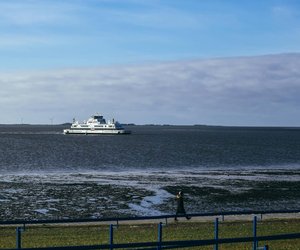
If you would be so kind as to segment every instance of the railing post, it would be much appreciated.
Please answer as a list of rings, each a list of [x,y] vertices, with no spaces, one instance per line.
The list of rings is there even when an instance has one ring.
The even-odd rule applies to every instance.
[[[258,217],[254,216],[253,221],[253,250],[257,250],[257,247],[258,243],[256,238],[257,236],[257,218]]]
[[[162,236],[162,225],[161,221],[158,225],[158,244],[157,249],[160,250],[161,250]]]
[[[16,247],[17,249],[21,249],[21,244],[22,246],[21,242],[22,238],[21,237],[22,229],[21,227],[17,227],[16,230]]]
[[[218,218],[215,218],[215,222],[214,227],[215,225],[214,232],[214,238],[216,241],[214,248],[214,250],[218,250],[218,240],[219,236],[218,238],[219,232],[219,223]]]
[[[113,248],[113,226],[114,225],[110,224],[109,236],[109,240],[110,248],[112,250]]]

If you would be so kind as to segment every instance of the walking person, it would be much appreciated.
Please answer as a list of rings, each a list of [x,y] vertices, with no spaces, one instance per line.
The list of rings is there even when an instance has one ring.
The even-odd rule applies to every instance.
[[[181,191],[179,191],[176,196],[177,204],[177,208],[175,217],[175,221],[177,221],[177,216],[180,215],[185,215],[185,216],[187,220],[191,219],[191,217],[189,217],[186,213],[184,206],[183,196],[183,192]]]

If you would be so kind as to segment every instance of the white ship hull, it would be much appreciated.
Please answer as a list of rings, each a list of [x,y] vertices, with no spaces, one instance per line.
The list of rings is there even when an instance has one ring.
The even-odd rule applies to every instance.
[[[122,130],[107,129],[105,130],[80,130],[66,129],[62,132],[65,134],[80,134],[89,135],[87,134],[95,135],[99,135],[104,134],[102,135],[107,135],[114,134],[112,135],[123,134],[128,134],[132,133],[130,131]]]

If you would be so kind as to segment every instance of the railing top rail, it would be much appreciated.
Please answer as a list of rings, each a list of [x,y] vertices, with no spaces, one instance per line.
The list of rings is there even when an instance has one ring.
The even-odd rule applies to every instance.
[[[55,219],[43,220],[12,220],[0,221],[0,225],[15,225],[24,224],[28,225],[33,224],[50,224],[73,223],[84,223],[93,222],[126,221],[157,220],[161,219],[174,218],[175,214],[171,215],[148,216],[134,217],[117,217],[95,218],[69,219],[61,219],[53,220]],[[300,213],[300,209],[296,209],[294,210],[256,210],[236,211],[218,212],[198,213],[194,213],[188,214],[189,216],[196,217],[216,216],[235,215],[239,215],[262,214],[279,214],[296,213]],[[180,217],[182,216],[177,216]]]

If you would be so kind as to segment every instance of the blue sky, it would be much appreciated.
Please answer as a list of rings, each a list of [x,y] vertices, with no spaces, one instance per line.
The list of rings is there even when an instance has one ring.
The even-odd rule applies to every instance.
[[[211,0],[160,0],[117,0],[71,0],[49,1],[11,0],[9,1],[0,1],[0,50],[1,56],[0,63],[1,69],[26,69],[108,65],[170,60],[253,55],[276,53],[294,52],[299,51],[300,43],[300,1],[281,1]]]
[[[94,112],[101,112],[108,115],[118,116],[122,122],[147,123],[238,125],[259,125],[300,126],[300,120],[298,111],[300,104],[291,96],[286,96],[277,104],[275,112],[269,102],[269,92],[262,96],[260,102],[263,107],[269,107],[268,114],[262,112],[263,108],[251,109],[258,92],[272,90],[276,96],[278,91],[291,86],[298,88],[299,80],[297,72],[292,68],[297,68],[300,49],[300,2],[295,0],[266,0],[262,1],[230,0],[106,0],[10,0],[0,2],[0,76],[1,88],[0,93],[2,110],[8,110],[10,114],[2,113],[0,123],[18,123],[22,117],[25,122],[34,123],[47,123],[52,116],[55,122],[64,122],[74,116],[84,119]],[[248,91],[248,95],[256,93],[252,102],[247,103],[238,97],[229,95],[225,86],[238,79],[240,86],[236,86],[236,91],[244,89],[245,73],[240,74],[241,69],[232,70],[229,64],[234,57],[234,65],[244,65],[243,70],[248,70],[256,91]],[[215,97],[210,92],[203,96],[203,79],[190,79],[198,73],[203,77],[204,68],[209,77],[210,89],[216,86],[224,91],[217,92]],[[111,102],[104,97],[102,102],[95,97],[93,92],[79,91],[87,87],[99,91],[99,96],[111,96],[118,101]],[[179,66],[190,69],[175,78],[170,76]],[[202,103],[192,94],[195,88],[202,98],[212,100],[208,103]],[[183,98],[181,108],[176,106],[180,93],[174,90],[184,86],[181,90]],[[251,71],[254,67],[253,63],[264,65],[260,70]],[[263,76],[263,69],[272,72],[267,80]],[[77,103],[76,108],[71,104],[70,90]],[[198,105],[207,112],[197,113],[194,107]],[[219,65],[215,73],[207,64]],[[267,89],[261,89],[262,79],[268,83]],[[152,83],[150,72],[159,77]],[[284,67],[287,61],[292,61],[291,68]],[[172,79],[173,83],[167,83],[159,79]],[[89,97],[95,105],[85,102]],[[270,70],[275,64],[279,70]],[[145,96],[141,101],[135,95]],[[163,109],[156,109],[156,105],[162,105]],[[126,90],[120,93],[116,90],[121,88]],[[227,105],[219,103],[222,98]],[[169,91],[167,95],[159,90]],[[225,110],[219,111],[219,104]],[[59,102],[61,109],[53,101]],[[287,78],[287,72],[293,76]],[[168,72],[160,70],[164,67]],[[121,77],[119,71],[124,72]],[[128,107],[125,111],[121,107]],[[282,116],[284,120],[276,118]],[[180,111],[183,115],[177,116]],[[235,62],[239,59],[241,64]]]

